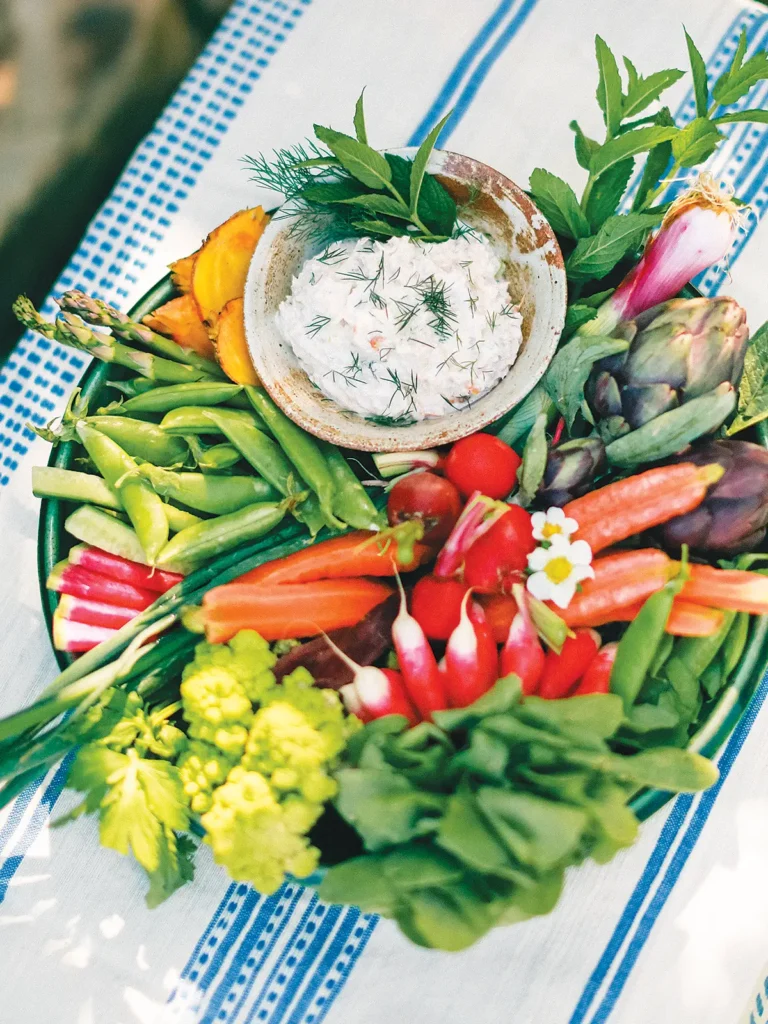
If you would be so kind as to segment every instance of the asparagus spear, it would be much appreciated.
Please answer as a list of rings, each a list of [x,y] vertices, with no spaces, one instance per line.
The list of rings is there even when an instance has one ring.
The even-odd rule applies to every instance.
[[[62,295],[57,301],[63,311],[79,315],[87,324],[110,328],[115,336],[129,343],[140,345],[160,355],[198,368],[220,379],[226,379],[218,365],[193,351],[184,349],[174,341],[155,332],[145,325],[131,320],[128,316],[101,300],[93,298],[78,290],[70,290]]]
[[[140,352],[118,342],[110,335],[93,331],[77,317],[69,313],[60,314],[55,323],[47,321],[40,315],[26,296],[20,296],[13,304],[13,312],[25,327],[36,331],[49,339],[79,350],[93,357],[125,367],[149,379],[171,383],[183,383],[214,379],[207,373],[194,367],[176,362],[145,352]]]

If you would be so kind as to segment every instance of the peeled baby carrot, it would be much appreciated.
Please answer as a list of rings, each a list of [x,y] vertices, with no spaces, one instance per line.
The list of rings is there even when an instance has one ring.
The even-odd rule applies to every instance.
[[[654,549],[641,549],[634,551],[619,552],[593,561],[594,578],[585,580],[582,584],[582,590],[576,594],[566,609],[555,609],[569,627],[589,626],[599,621],[611,621],[616,611],[634,603],[643,601],[662,586],[677,573],[680,564],[671,560],[664,552]]]
[[[683,587],[680,596],[684,599],[699,604],[730,610],[747,612],[753,614],[768,614],[768,577],[745,570],[720,569],[705,565],[690,565],[690,575]]]
[[[398,560],[397,543],[391,542],[380,546],[370,532],[356,531],[312,545],[276,561],[268,562],[245,574],[237,580],[238,584],[268,583],[273,584],[300,583],[326,579],[367,576],[394,576],[396,571],[406,572],[416,568],[430,557],[430,552],[426,546],[418,543],[414,545],[414,557],[408,564]]]
[[[725,470],[717,464],[699,467],[689,462],[656,468],[607,485],[563,506],[566,516],[574,518],[578,524],[576,538],[587,541],[594,553],[692,510],[702,503],[709,487],[721,477]]]
[[[308,637],[358,623],[374,607],[391,595],[391,589],[383,584],[363,579],[339,579],[301,583],[269,584],[231,583],[212,589],[203,598],[203,621],[208,642],[216,643],[225,642],[242,629],[256,629],[267,641]]]

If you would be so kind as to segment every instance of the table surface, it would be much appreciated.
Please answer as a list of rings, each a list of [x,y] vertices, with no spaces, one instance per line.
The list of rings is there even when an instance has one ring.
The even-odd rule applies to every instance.
[[[586,866],[571,874],[560,906],[546,918],[494,932],[471,950],[453,955],[417,950],[388,923],[352,908],[326,906],[294,883],[268,899],[229,881],[201,849],[196,882],[153,913],[143,905],[143,881],[129,861],[98,847],[94,824],[85,820],[61,830],[48,827],[65,775],[58,769],[31,787],[0,818],[0,931],[2,946],[0,1024],[168,1024],[172,1022],[265,1022],[269,1024],[383,1024],[393,1021],[541,1024],[638,1024],[760,1024],[768,1019],[768,766],[765,748],[767,680],[762,682],[744,719],[720,755],[721,782],[703,795],[680,797],[643,826],[639,843],[606,867]],[[238,208],[273,199],[250,184],[240,157],[303,138],[314,120],[344,128],[364,84],[373,143],[383,146],[417,143],[440,116],[454,108],[441,144],[492,164],[523,185],[534,166],[544,166],[579,184],[568,123],[576,116],[588,133],[598,133],[593,40],[596,31],[645,71],[686,64],[683,21],[706,57],[710,76],[719,74],[746,28],[750,52],[768,41],[768,11],[746,0],[646,0],[641,10],[618,0],[350,0],[238,0],[147,139],[141,144],[53,290],[79,286],[127,308],[163,271],[170,260],[195,249],[204,234]],[[47,459],[47,448],[25,424],[41,425],[59,412],[85,364],[79,355],[26,335],[0,374],[0,622],[0,708],[5,712],[31,698],[56,674],[37,595],[35,559],[38,504],[31,495],[30,468]],[[705,294],[731,293],[747,307],[753,328],[768,317],[768,230],[762,218],[768,199],[768,126],[735,124],[709,169],[752,205],[728,260],[697,281]],[[682,83],[668,94],[681,118],[694,117],[693,100]],[[766,107],[768,84],[762,84],[749,105]]]

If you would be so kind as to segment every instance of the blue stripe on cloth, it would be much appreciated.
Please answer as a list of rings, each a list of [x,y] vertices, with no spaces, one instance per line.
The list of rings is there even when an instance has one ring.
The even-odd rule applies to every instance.
[[[178,982],[169,995],[167,1003],[171,1003],[176,1000],[181,983],[188,979],[190,970],[202,951],[207,940],[216,929],[223,929],[227,923],[226,909],[235,894],[238,887],[235,883],[231,883],[227,889],[216,911],[198,940],[191,955],[182,971]],[[243,895],[247,890],[247,886],[241,885]]]
[[[370,914],[363,915],[362,920],[366,922],[365,929],[356,929],[353,937],[358,939],[357,944],[348,944],[344,949],[344,954],[347,958],[346,961],[339,961],[338,968],[340,981],[336,993],[342,988],[356,963],[367,944],[378,922],[378,916]],[[308,1015],[306,1019],[306,1024],[321,1024],[332,1004],[333,1000],[328,999],[312,1018]]]
[[[344,914],[330,942],[326,945],[322,958],[318,960],[315,969],[307,981],[298,1001],[292,1009],[289,1018],[285,1015],[275,1019],[274,1024],[288,1024],[289,1020],[305,1020],[307,1024],[312,1024],[315,1018],[314,1014],[308,1014],[308,1008],[314,1003],[321,1010],[326,1003],[331,1003],[335,997],[335,990],[341,980],[338,974],[338,962],[347,941],[361,917],[360,910],[352,906]],[[318,996],[318,990],[323,992]]]
[[[734,730],[718,763],[720,777],[717,783],[703,794],[657,891],[649,905],[609,987],[590,1024],[604,1024],[614,1007],[655,923],[696,844],[739,753],[768,695],[768,673],[766,673],[742,717]]]

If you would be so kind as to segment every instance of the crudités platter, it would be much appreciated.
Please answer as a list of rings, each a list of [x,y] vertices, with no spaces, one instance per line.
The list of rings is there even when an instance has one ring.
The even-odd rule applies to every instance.
[[[97,813],[102,844],[133,855],[147,873],[152,907],[193,879],[195,845],[201,838],[232,877],[273,893],[288,876],[319,886],[321,896],[393,917],[409,940],[444,950],[464,949],[490,929],[551,911],[570,872],[589,857],[602,864],[636,839],[638,824],[678,792],[705,790],[718,780],[712,759],[745,711],[768,655],[768,446],[768,328],[748,329],[745,310],[729,296],[701,297],[687,282],[725,255],[739,226],[739,206],[713,179],[689,172],[715,149],[725,114],[702,110],[693,130],[647,110],[680,72],[611,74],[613,55],[598,38],[603,144],[576,130],[576,155],[588,178],[581,198],[558,176],[537,167],[525,192],[492,168],[436,148],[441,123],[416,151],[374,150],[359,98],[352,135],[315,125],[315,140],[251,160],[255,181],[284,193],[278,211],[237,211],[125,314],[79,291],[59,295],[60,316],[46,322],[23,296],[14,306],[20,321],[49,338],[95,356],[61,418],[39,432],[55,445],[48,466],[33,470],[40,506],[40,593],[62,673],[34,703],[0,720],[0,802],[6,803],[42,770],[77,748],[68,785],[84,798],[69,814]],[[747,90],[738,53],[714,93],[725,108]],[[637,156],[648,154],[640,183],[622,200]],[[664,189],[685,170],[688,188],[668,202]],[[698,97],[709,89],[692,57]]]

